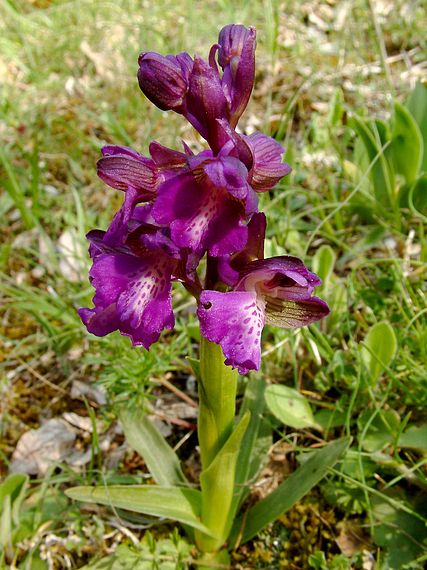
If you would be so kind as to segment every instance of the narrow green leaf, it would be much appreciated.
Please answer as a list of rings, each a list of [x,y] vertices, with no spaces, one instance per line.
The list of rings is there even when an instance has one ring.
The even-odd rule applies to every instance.
[[[91,502],[143,514],[166,518],[178,521],[210,535],[209,529],[200,522],[201,504],[201,494],[199,490],[175,487],[164,487],[156,485],[130,485],[128,486],[113,486],[97,487],[83,486],[70,489],[66,491],[67,497],[84,502]]]
[[[0,486],[0,512],[3,511],[5,501],[10,501],[12,519],[15,525],[19,525],[19,511],[25,495],[25,491],[30,477],[26,474],[20,473],[16,473],[8,476]]]
[[[322,245],[316,252],[315,256],[314,256],[312,265],[313,267],[313,271],[319,276],[322,281],[322,286],[318,289],[325,291],[329,288],[330,279],[333,271],[336,259],[336,255],[333,249],[328,245]]]
[[[16,473],[8,476],[0,486],[0,556],[3,548],[7,549],[11,547],[13,531],[19,524],[20,512],[20,508],[25,495],[26,486],[29,479],[28,475],[20,473]],[[0,565],[1,563],[1,555],[0,557]]]
[[[161,434],[144,412],[137,412],[124,409],[119,412],[119,417],[125,433],[126,438],[130,446],[138,452],[144,460],[150,472],[154,479],[159,485],[168,486],[183,484],[187,482],[181,468],[180,461],[175,453]]]
[[[378,377],[391,362],[396,354],[397,346],[397,340],[393,329],[387,321],[383,321],[372,326],[367,335],[361,350],[361,356],[370,374],[372,384],[377,381]]]
[[[391,136],[391,143],[387,151],[392,158],[394,170],[403,176],[407,183],[412,183],[416,178],[422,163],[423,149],[423,142],[419,127],[412,115],[404,106],[395,101],[394,108],[393,126]]]
[[[305,397],[296,390],[292,388],[279,384],[275,384],[267,387],[265,391],[265,401],[271,413],[284,424],[298,429],[315,426],[316,425],[310,405]]]
[[[385,123],[380,121],[364,120],[355,114],[348,123],[356,132],[362,142],[372,167],[370,176],[373,184],[375,197],[380,204],[386,207],[391,207],[394,197],[394,177],[393,170],[388,161],[385,155],[385,146],[389,140],[389,134]]]
[[[247,495],[249,491],[248,482],[257,475],[263,460],[265,460],[268,451],[272,443],[271,428],[268,423],[264,420],[263,415],[265,404],[264,393],[266,385],[263,379],[254,377],[249,380],[240,412],[241,418],[249,410],[251,418],[240,447],[236,468],[235,483],[235,491],[233,502],[232,512],[235,513],[242,501]]]
[[[266,526],[274,521],[298,501],[327,474],[328,470],[336,464],[347,448],[350,442],[350,438],[343,438],[330,443],[322,449],[314,453],[288,478],[268,496],[249,510],[245,519],[241,542],[247,542]],[[243,518],[239,517],[232,529],[232,540],[237,537],[242,526]]]
[[[250,420],[250,413],[246,412],[226,442],[217,454],[207,469],[203,471],[200,477],[200,481],[202,492],[202,521],[210,530],[212,535],[218,538],[205,550],[212,551],[220,548],[225,541],[232,522],[230,518],[230,510],[233,498],[236,467],[237,460],[242,441]],[[204,541],[205,546],[209,546],[208,542]]]
[[[186,360],[187,359],[196,378],[198,381],[200,378],[200,361],[201,360],[186,356]]]
[[[416,86],[409,96],[406,106],[414,118],[418,125],[420,132],[423,137],[423,147],[422,171],[427,173],[427,85],[420,82],[417,82]]]

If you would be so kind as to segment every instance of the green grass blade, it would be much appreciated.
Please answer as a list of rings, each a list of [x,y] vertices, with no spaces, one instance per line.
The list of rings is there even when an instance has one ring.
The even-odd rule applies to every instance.
[[[144,412],[139,413],[135,411],[126,410],[122,410],[119,415],[125,434],[127,440],[131,447],[137,451],[145,461],[150,472],[156,482],[160,485],[169,486],[186,484],[187,481],[182,471],[179,459],[175,453],[161,434]]]
[[[209,535],[209,530],[200,522],[201,502],[201,495],[199,490],[174,487],[165,487],[154,485],[134,485],[124,486],[112,485],[114,486],[96,487],[84,486],[71,488],[66,491],[67,496],[78,501],[95,503],[143,514],[175,520],[205,533]]]
[[[242,543],[248,541],[267,525],[273,522],[297,502],[326,475],[328,469],[334,466],[346,450],[350,442],[350,438],[343,438],[331,443],[313,455],[272,493],[249,510],[245,520],[242,536]],[[232,534],[236,536],[242,524],[242,519],[238,519],[233,527]]]

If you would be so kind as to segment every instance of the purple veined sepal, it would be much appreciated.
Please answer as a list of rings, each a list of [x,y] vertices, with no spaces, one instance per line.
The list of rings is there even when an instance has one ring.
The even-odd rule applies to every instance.
[[[140,202],[153,200],[159,184],[161,180],[159,169],[154,161],[141,155],[129,147],[108,145],[102,148],[102,158],[97,161],[97,174],[106,184],[113,188],[126,191],[130,185],[139,192]]]
[[[289,255],[263,260],[249,262],[242,272],[234,291],[223,293],[216,291],[203,291],[200,297],[198,313],[202,335],[211,341],[220,344],[226,358],[225,363],[237,368],[241,374],[259,369],[261,357],[261,331],[264,323],[286,328],[296,328],[308,325],[326,316],[329,312],[329,307],[324,301],[312,295],[314,288],[322,283],[320,279],[306,268],[302,261]]]
[[[260,132],[257,132],[243,138],[251,150],[253,158],[253,164],[250,173],[250,183],[256,192],[263,192],[271,189],[285,176],[291,172],[291,167],[286,163],[282,162],[282,158],[285,151],[281,145],[272,138]]]

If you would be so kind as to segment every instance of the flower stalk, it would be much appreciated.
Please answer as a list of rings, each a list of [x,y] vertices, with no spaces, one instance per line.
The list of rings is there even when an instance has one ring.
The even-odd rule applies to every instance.
[[[197,530],[195,537],[198,548],[202,553],[214,553],[220,551],[227,539],[232,521],[230,515],[235,487],[235,473],[239,447],[251,417],[247,413],[235,427],[234,423],[237,381],[238,376],[237,371],[226,365],[220,347],[201,336],[199,393],[199,408],[198,431],[202,470],[200,481],[202,498],[201,521],[211,531],[212,537]]]

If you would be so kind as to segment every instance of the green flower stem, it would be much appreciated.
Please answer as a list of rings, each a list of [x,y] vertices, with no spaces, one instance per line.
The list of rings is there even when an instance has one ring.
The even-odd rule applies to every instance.
[[[236,394],[238,373],[230,367],[224,364],[224,356],[220,346],[207,340],[201,335],[199,392],[199,404],[198,437],[203,471],[207,469],[232,432],[234,423]]]
[[[214,534],[215,538],[196,532],[196,542],[200,551],[206,553],[214,553],[222,547],[227,537],[227,531],[230,525],[228,520],[234,488],[234,476],[237,453],[235,441],[240,439],[239,433],[246,428],[246,424],[234,431],[234,422],[237,380],[238,376],[237,372],[224,364],[224,357],[221,347],[201,337],[199,392],[199,406],[198,433],[202,467],[201,481],[202,501],[202,521]]]

